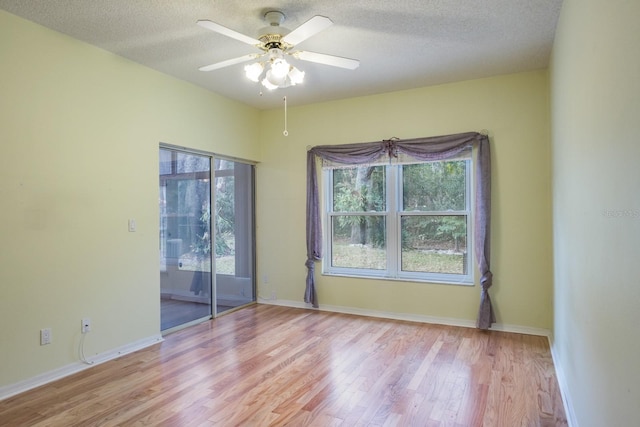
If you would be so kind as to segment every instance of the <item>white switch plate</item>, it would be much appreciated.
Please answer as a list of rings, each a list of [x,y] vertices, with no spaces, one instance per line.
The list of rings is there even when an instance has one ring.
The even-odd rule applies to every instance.
[[[128,231],[131,232],[135,232],[137,228],[136,220],[134,219],[129,219],[128,224]]]
[[[40,345],[44,345],[51,344],[52,338],[52,333],[50,328],[40,329]]]

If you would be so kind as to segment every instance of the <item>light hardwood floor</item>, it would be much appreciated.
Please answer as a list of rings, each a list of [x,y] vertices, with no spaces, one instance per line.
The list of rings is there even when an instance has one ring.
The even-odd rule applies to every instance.
[[[485,426],[489,427],[548,426],[567,426],[547,341],[544,337],[388,320],[266,305],[254,305],[167,336],[164,342],[0,402],[0,424],[4,426],[271,426]]]

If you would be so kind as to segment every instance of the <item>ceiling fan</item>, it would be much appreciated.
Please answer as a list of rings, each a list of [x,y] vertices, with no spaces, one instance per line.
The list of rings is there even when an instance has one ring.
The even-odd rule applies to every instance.
[[[199,71],[210,71],[253,60],[257,61],[244,67],[246,77],[255,82],[261,82],[268,90],[291,86],[302,83],[304,77],[304,73],[286,61],[285,56],[289,55],[300,60],[348,69],[355,69],[360,65],[358,60],[314,52],[294,50],[295,46],[334,24],[329,18],[317,15],[307,21],[291,31],[281,26],[285,19],[284,13],[274,10],[265,13],[264,18],[269,26],[261,30],[258,38],[249,37],[217,23],[207,20],[200,20],[196,23],[202,27],[253,46],[262,51],[261,53],[254,53],[200,67]]]

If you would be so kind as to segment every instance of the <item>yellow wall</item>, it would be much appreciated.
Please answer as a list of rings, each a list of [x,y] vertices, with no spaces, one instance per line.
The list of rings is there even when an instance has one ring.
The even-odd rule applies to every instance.
[[[257,202],[258,216],[257,221],[259,294],[270,299],[274,293],[282,300],[301,301],[304,295],[306,246],[305,241],[306,151],[307,146],[375,141],[393,137],[406,138],[488,130],[492,145],[493,182],[492,268],[494,275],[493,297],[498,323],[550,330],[552,322],[552,287],[550,144],[548,74],[545,70],[325,103],[290,108],[288,117],[289,137],[283,137],[284,112],[281,108],[267,111],[261,115],[261,162],[258,166]],[[479,288],[459,286],[321,276],[319,264],[316,275],[320,304],[349,307],[357,309],[475,321],[479,300]]]
[[[557,31],[553,55],[552,77],[553,205],[555,262],[555,301],[554,350],[558,367],[578,423],[581,427],[638,425],[640,413],[640,275],[637,270],[640,238],[640,143],[640,52],[638,48],[640,37],[640,2],[628,0],[565,0]]]
[[[92,317],[93,331],[87,340],[87,354],[104,352],[159,333],[159,281],[157,251],[157,153],[159,141],[263,161],[258,167],[257,231],[260,295],[301,302],[305,275],[305,154],[307,146],[372,141],[392,137],[408,138],[488,129],[492,141],[493,181],[492,265],[496,280],[492,292],[499,323],[548,329],[553,324],[556,362],[570,402],[570,416],[584,426],[635,425],[640,417],[640,336],[638,332],[640,291],[635,265],[640,227],[640,175],[637,171],[640,100],[640,57],[637,53],[639,2],[628,0],[565,0],[554,47],[549,110],[549,83],[545,70],[293,108],[289,112],[289,138],[282,137],[283,110],[259,112],[0,11],[0,388],[76,362],[81,317]],[[474,320],[477,308],[479,288],[327,277],[317,274],[320,303],[359,309]],[[39,346],[39,329],[53,329],[53,344]],[[139,231],[127,233],[127,219],[136,218]],[[551,152],[553,156],[553,198],[551,194]],[[555,309],[551,312],[553,278]]]
[[[373,141],[391,137],[409,138],[487,129],[492,139],[493,197],[492,263],[495,281],[492,293],[500,324],[550,329],[552,282],[549,87],[546,70],[299,107],[289,109],[289,138],[282,135],[283,109],[261,112],[174,79],[0,11],[0,196],[3,204],[0,210],[0,386],[10,385],[76,362],[81,318],[90,316],[94,327],[86,342],[87,355],[105,352],[159,334],[159,291],[157,185],[157,154],[160,141],[262,162],[257,167],[257,256],[260,295],[301,302],[304,293],[306,147],[311,145]],[[479,299],[479,286],[470,287],[325,277],[317,274],[320,303],[375,311],[475,321]],[[53,345],[39,346],[39,330],[49,326],[53,331]],[[127,219],[136,218],[139,231],[128,233]]]
[[[123,59],[0,11],[0,386],[11,384],[76,362],[81,318],[91,317],[94,331],[86,338],[86,351],[90,356],[159,334],[158,189],[158,144],[162,142],[202,149],[248,159],[257,159],[257,131],[258,111]],[[39,329],[52,327],[53,344],[39,346]],[[138,232],[127,232],[127,219],[137,219]]]

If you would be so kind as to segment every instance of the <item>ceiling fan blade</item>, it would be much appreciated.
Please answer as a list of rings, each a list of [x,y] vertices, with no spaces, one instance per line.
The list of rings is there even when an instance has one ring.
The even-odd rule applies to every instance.
[[[282,41],[292,45],[296,45],[309,38],[332,25],[334,23],[328,18],[320,15],[316,15],[301,25],[282,38]]]
[[[198,20],[197,25],[210,30],[226,36],[240,41],[250,45],[260,45],[261,41],[257,39],[250,37],[209,20]]]
[[[223,61],[212,64],[205,66],[199,68],[200,71],[210,71],[222,68],[240,63],[259,58],[264,55],[258,54],[249,54],[243,56]]]
[[[331,55],[305,51],[292,52],[291,55],[301,60],[323,64],[352,70],[359,67],[360,61],[358,60],[347,58]]]

